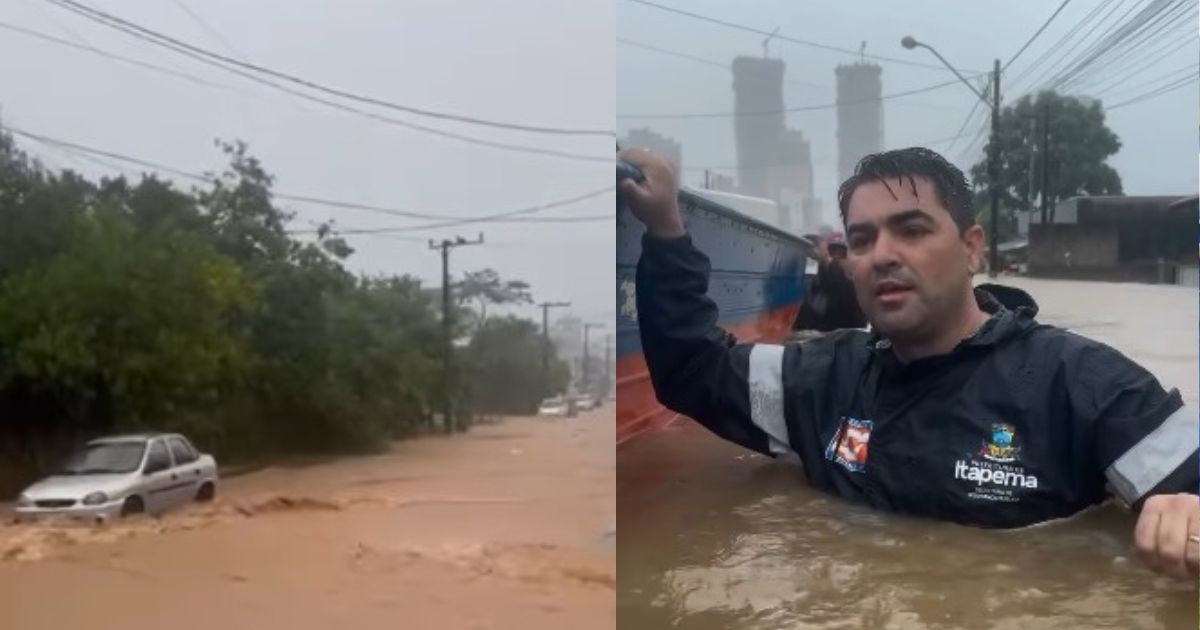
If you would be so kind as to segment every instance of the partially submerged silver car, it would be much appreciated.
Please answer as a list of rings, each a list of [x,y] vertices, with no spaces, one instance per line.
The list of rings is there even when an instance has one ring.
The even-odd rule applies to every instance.
[[[18,499],[14,513],[18,521],[49,517],[71,517],[103,522],[115,517],[142,513],[159,514],[177,506],[195,501],[209,501],[215,496],[218,475],[215,461],[210,455],[199,453],[183,435],[157,433],[108,437],[91,441],[73,454],[59,471],[27,488]]]

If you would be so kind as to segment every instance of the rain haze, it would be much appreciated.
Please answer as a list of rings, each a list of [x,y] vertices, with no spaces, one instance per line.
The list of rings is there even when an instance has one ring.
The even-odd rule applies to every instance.
[[[974,107],[978,99],[925,49],[904,50],[900,39],[908,34],[932,46],[967,77],[990,71],[995,58],[1005,65],[1058,7],[1058,2],[966,3],[938,0],[885,7],[872,2],[802,3],[771,0],[737,5],[716,0],[661,4],[738,25],[849,50],[846,54],[773,38],[765,54],[785,61],[784,107],[826,106],[836,101],[834,67],[859,61],[854,52],[865,44],[865,53],[928,65],[924,68],[867,57],[866,61],[881,66],[883,96],[949,82],[944,88],[883,100],[883,148],[923,145],[943,153],[963,170],[982,160],[989,120],[986,107]],[[735,177],[737,160],[732,117],[694,118],[647,118],[642,116],[732,112],[734,103],[730,65],[735,56],[762,57],[764,36],[626,0],[617,1],[617,109],[619,134],[645,126],[682,144],[685,184],[702,186],[706,170]],[[1181,89],[1106,112],[1106,123],[1119,137],[1123,148],[1108,160],[1121,176],[1124,192],[1131,195],[1184,195],[1197,190],[1196,130],[1199,124],[1195,83],[1189,83]],[[1070,49],[1083,40],[1092,41],[1146,3],[1071,2],[1002,76],[1002,105],[1009,105],[1056,73],[1085,48]],[[1158,51],[1161,55],[1150,71],[1130,74],[1131,67],[1095,67],[1067,94],[1099,97],[1107,107],[1139,96],[1195,68],[1200,52],[1193,10],[1190,19],[1176,22],[1135,53],[1145,62]],[[836,225],[837,141],[836,109],[826,108],[787,113],[787,127],[801,131],[811,144],[814,196],[820,200],[824,221]],[[1084,38],[1080,34],[1042,60],[1085,16],[1097,9],[1109,19]],[[972,79],[982,91],[987,77]]]
[[[615,12],[611,0],[496,3],[482,0],[315,2],[208,0],[22,0],[0,3],[0,133],[0,197],[0,304],[0,319],[31,324],[0,328],[0,609],[12,628],[149,627],[360,628],[611,628],[615,624],[613,417],[600,328],[613,317]],[[105,358],[74,363],[92,376],[40,373],[26,389],[17,354],[70,328],[80,333],[54,351]],[[233,173],[218,141],[242,141],[273,180],[270,206],[255,168]],[[441,307],[442,243],[449,240],[449,269],[461,302],[458,340]],[[44,172],[70,169],[94,181],[125,172],[133,185],[92,187]],[[552,311],[552,345],[542,342],[542,310],[511,299],[572,304]],[[15,390],[63,392],[67,381],[85,385],[26,408]],[[173,195],[138,176],[149,171],[180,190],[214,194]],[[42,163],[42,171],[13,156],[12,143]],[[69,606],[41,607],[54,592],[68,593]],[[93,485],[118,474],[131,482],[121,489]],[[87,495],[63,500],[65,477]],[[23,281],[47,301],[16,297]],[[34,486],[48,479],[52,499],[37,499]]]
[[[480,146],[365,118],[297,98],[119,33],[41,0],[3,3],[0,21],[78,45],[87,45],[217,84],[209,85],[104,57],[5,28],[0,36],[5,92],[0,111],[5,123],[23,130],[196,173],[219,170],[225,162],[213,139],[242,140],[275,178],[276,191],[442,216],[467,217],[500,213],[577,196],[611,186],[612,137],[547,135],[435,120],[374,107],[373,112],[444,131],[490,141],[599,157],[598,161],[571,160]],[[608,2],[562,3],[544,0],[507,5],[473,2],[255,3],[252,11],[242,2],[115,2],[108,0],[89,5],[191,44],[337,88],[424,109],[539,126],[602,130],[613,129],[614,8]],[[608,219],[574,223],[482,223],[406,232],[388,237],[350,234],[350,268],[364,273],[413,274],[430,286],[441,286],[441,256],[428,248],[428,239],[485,236],[485,245],[457,248],[450,257],[453,274],[492,267],[504,278],[529,281],[535,300],[569,300],[580,318],[601,318],[611,313],[613,233]],[[401,228],[437,222],[291,201],[279,202],[298,215],[290,228],[304,230],[331,219],[341,229]],[[93,177],[113,172],[108,166],[19,137],[17,142],[50,166],[71,168]],[[597,216],[611,213],[613,197],[609,192],[527,217]],[[147,169],[125,164],[131,174]],[[194,182],[172,177],[187,189]],[[519,312],[534,318],[532,307]]]

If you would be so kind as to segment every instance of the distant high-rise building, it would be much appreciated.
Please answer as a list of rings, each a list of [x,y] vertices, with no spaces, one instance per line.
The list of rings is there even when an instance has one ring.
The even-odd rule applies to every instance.
[[[771,165],[767,170],[766,190],[768,198],[779,200],[779,193],[783,188],[787,188],[805,197],[813,196],[813,171],[810,144],[801,131],[789,129],[783,131],[775,142],[771,157]]]
[[[802,208],[802,215],[801,224],[803,232],[808,233],[819,232],[823,223],[822,208],[821,199],[810,197],[805,202]]]
[[[881,151],[883,147],[883,131],[881,67],[863,62],[836,67],[837,107],[838,172],[839,183],[850,177],[857,162],[864,156]]]
[[[746,57],[736,57],[732,65],[735,100],[735,133],[737,152],[739,189],[743,194],[760,197],[769,197],[768,170],[777,152],[776,146],[785,130],[783,90],[784,61],[777,59]]]
[[[619,143],[622,148],[645,148],[660,154],[669,159],[675,166],[677,174],[681,174],[683,169],[682,158],[682,148],[680,143],[649,128],[631,129],[624,140]]]

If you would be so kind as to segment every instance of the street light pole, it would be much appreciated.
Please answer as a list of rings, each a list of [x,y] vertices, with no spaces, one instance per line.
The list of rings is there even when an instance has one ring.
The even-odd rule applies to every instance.
[[[995,59],[993,73],[991,136],[989,156],[989,163],[992,181],[990,219],[991,226],[990,237],[989,277],[995,278],[999,271],[998,233],[1000,229],[998,214],[1000,194],[1000,158],[999,143],[1000,131],[999,127],[1000,107],[1000,86],[1001,68],[999,59]]]
[[[933,54],[991,110],[991,139],[988,152],[989,176],[991,181],[989,247],[989,276],[994,278],[998,274],[999,266],[998,235],[999,229],[1000,170],[999,133],[1000,99],[1000,81],[1001,67],[999,59],[995,59],[991,80],[991,101],[971,84],[966,78],[932,47],[909,36],[904,36],[900,42],[903,47],[910,50],[919,47],[927,49]]]

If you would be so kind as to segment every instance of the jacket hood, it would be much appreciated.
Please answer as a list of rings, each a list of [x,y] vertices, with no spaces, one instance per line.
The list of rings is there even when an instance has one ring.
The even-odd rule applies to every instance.
[[[993,346],[1011,338],[1018,336],[1037,325],[1034,317],[1038,311],[1038,304],[1027,292],[1014,287],[985,283],[976,287],[974,292],[977,303],[982,310],[990,315],[989,319],[972,335],[964,340],[950,353],[951,355],[965,348]],[[871,336],[870,346],[876,350],[890,350],[891,343],[874,332]],[[920,359],[917,363],[926,362],[930,359]],[[936,361],[939,357],[929,357]]]
[[[987,283],[975,288],[976,300],[982,310],[991,316],[975,334],[963,341],[958,347],[983,346],[995,345],[1020,334],[1036,325],[1034,317],[1038,311],[1038,306],[1031,296],[1024,291],[1016,288]]]
[[[1034,299],[1026,292],[1018,288],[989,283],[985,283],[976,287],[975,292],[977,301],[986,312],[993,313],[988,307],[992,302],[1004,308],[1015,311],[1021,309],[1025,309],[1029,317],[1035,317],[1038,311],[1038,306]]]

